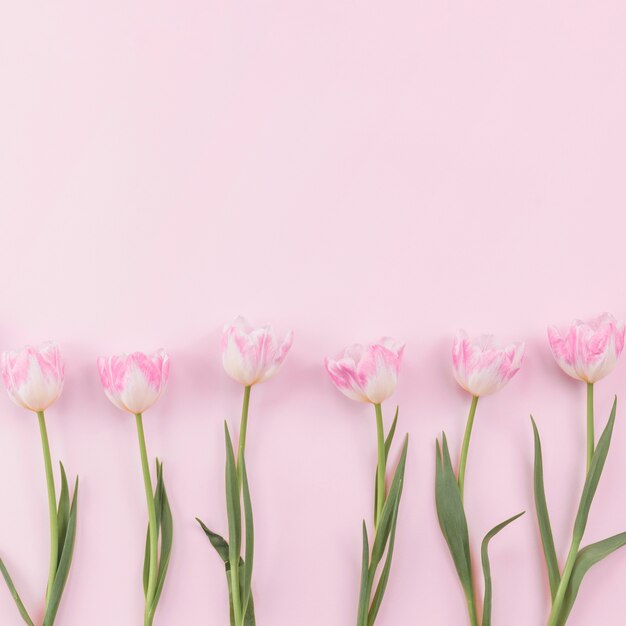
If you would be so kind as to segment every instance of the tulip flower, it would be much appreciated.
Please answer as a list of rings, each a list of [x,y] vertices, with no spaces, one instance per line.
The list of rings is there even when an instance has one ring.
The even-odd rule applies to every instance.
[[[254,604],[251,589],[254,547],[254,535],[252,509],[245,459],[245,450],[250,396],[252,386],[269,380],[278,370],[284,361],[293,341],[293,332],[289,332],[284,339],[278,339],[271,326],[252,327],[243,317],[237,317],[232,323],[224,327],[221,344],[224,369],[233,379],[243,385],[243,403],[236,460],[229,430],[225,422],[226,464],[226,500],[229,525],[229,542],[208,528],[200,519],[196,519],[225,564],[231,611],[231,625],[236,626],[250,626],[255,624]],[[244,512],[245,538],[245,556],[241,559],[242,534],[241,513],[242,507]]]
[[[491,394],[503,388],[519,370],[524,358],[525,348],[523,343],[518,342],[499,348],[490,334],[471,340],[464,331],[459,331],[455,337],[452,352],[453,375],[460,386],[471,394],[472,398],[460,455],[458,473],[454,474],[445,433],[441,444],[437,440],[435,489],[437,513],[441,529],[447,543],[465,594],[469,619],[471,626],[478,626],[478,605],[474,587],[467,521],[464,506],[464,493],[465,475],[470,441],[479,397]],[[487,551],[490,540],[505,527],[524,513],[519,513],[493,528],[486,536],[483,542],[482,557],[485,582],[485,596],[482,620],[483,625],[491,623],[491,577]]]
[[[114,405],[122,410],[135,415],[148,512],[148,526],[144,567],[144,593],[145,597],[144,626],[151,626],[164,584],[169,562],[173,536],[173,521],[168,499],[164,484],[162,463],[156,460],[156,486],[154,494],[150,472],[143,423],[143,413],[155,403],[165,388],[169,374],[169,359],[166,351],[160,350],[150,355],[138,352],[108,357],[98,358],[98,367],[101,381],[105,394]]]
[[[594,384],[612,372],[624,347],[625,326],[623,321],[617,321],[611,314],[605,313],[585,322],[574,320],[564,334],[553,326],[548,328],[548,341],[555,359],[562,370],[570,376],[586,383],[587,387],[587,472],[589,469],[595,446],[594,423]]]
[[[376,471],[374,517],[374,537],[371,550],[365,521],[363,521],[363,545],[361,582],[357,616],[357,626],[372,626],[378,614],[386,587],[391,566],[397,519],[402,491],[409,437],[406,434],[399,463],[394,473],[388,493],[385,486],[387,458],[397,426],[398,410],[386,438],[383,420],[382,402],[392,395],[396,387],[404,346],[390,338],[383,338],[379,342],[367,346],[353,345],[336,358],[325,360],[325,367],[332,381],[339,390],[350,399],[373,404],[376,420],[378,460]],[[376,572],[386,550],[385,564],[373,596]]]
[[[52,342],[38,347],[27,346],[18,352],[3,352],[0,363],[1,374],[9,396],[17,405],[37,414],[42,444],[48,495],[50,532],[50,562],[45,604],[44,625],[52,626],[54,622],[68,575],[73,554],[76,526],[78,482],[77,477],[71,503],[64,465],[60,462],[61,488],[58,505],[47,430],[44,413],[59,397],[63,389],[64,375],[64,362],[58,346]],[[4,564],[0,559],[0,569],[24,621],[31,626],[33,622],[19,596]]]
[[[625,325],[606,312],[586,322],[575,320],[563,334],[554,327],[548,327],[548,339],[551,350],[558,364],[568,375],[585,383],[587,390],[587,420],[586,479],[581,497],[569,551],[564,567],[560,568],[556,554],[544,490],[542,450],[538,428],[532,419],[535,448],[535,461],[534,474],[536,510],[550,587],[552,603],[548,626],[562,626],[566,623],[583,577],[589,566],[579,565],[586,560],[593,564],[626,544],[626,533],[621,533],[580,550],[592,502],[607,456],[612,436],[616,412],[616,398],[609,419],[596,447],[594,416],[594,384],[609,374],[614,368],[624,346]]]

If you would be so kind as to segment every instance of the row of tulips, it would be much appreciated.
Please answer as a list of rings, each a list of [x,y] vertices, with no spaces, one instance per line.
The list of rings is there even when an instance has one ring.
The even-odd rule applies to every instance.
[[[616,412],[616,400],[600,438],[595,441],[594,384],[612,371],[624,346],[625,325],[606,313],[586,323],[575,321],[564,334],[551,327],[548,331],[549,345],[558,364],[569,375],[587,384],[586,478],[565,565],[558,564],[543,484],[543,457],[538,429],[532,420],[535,449],[534,477],[535,507],[550,588],[551,605],[547,626],[565,625],[584,576],[594,564],[626,543],[626,532],[580,549],[588,515],[609,449]],[[373,526],[369,532],[365,520],[362,525],[362,559],[360,593],[356,605],[357,626],[372,626],[376,620],[390,576],[408,447],[408,435],[405,435],[396,467],[388,473],[389,460],[398,422],[398,409],[388,430],[385,426],[383,403],[395,392],[404,346],[388,337],[368,346],[354,345],[324,363],[334,385],[349,398],[373,405],[377,437],[377,464],[374,479]],[[254,523],[245,457],[246,438],[251,388],[273,376],[282,364],[293,342],[292,332],[280,340],[269,326],[253,328],[241,317],[224,329],[221,346],[224,369],[243,389],[242,411],[236,450],[228,427],[225,422],[225,483],[228,530],[227,540],[197,520],[225,566],[231,626],[251,626],[256,623],[252,590],[254,551]],[[519,513],[492,528],[482,543],[481,556],[484,578],[484,595],[482,603],[477,598],[466,514],[464,509],[465,481],[472,431],[479,399],[503,388],[521,368],[525,350],[523,342],[499,348],[489,335],[472,340],[461,330],[454,339],[452,358],[454,378],[471,396],[468,420],[455,470],[445,434],[436,443],[435,500],[439,522],[466,599],[469,625],[491,626],[492,583],[487,549],[492,538],[524,513]],[[164,350],[152,354],[134,353],[97,359],[103,391],[116,407],[135,416],[148,514],[143,576],[145,606],[144,626],[152,625],[165,581],[173,539],[173,521],[164,481],[163,466],[157,458],[153,484],[144,433],[143,414],[158,400],[168,381],[169,359]],[[44,413],[58,399],[63,388],[64,364],[58,347],[53,343],[2,354],[0,370],[9,395],[16,404],[37,414],[41,437],[48,494],[50,535],[50,560],[43,626],[53,626],[71,565],[77,521],[78,477],[71,495],[65,469],[60,463],[60,491],[58,500]],[[24,622],[35,626],[1,559],[0,569]]]

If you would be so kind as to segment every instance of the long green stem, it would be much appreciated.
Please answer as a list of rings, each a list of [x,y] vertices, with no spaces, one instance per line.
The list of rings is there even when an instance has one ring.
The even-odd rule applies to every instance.
[[[376,521],[380,520],[386,496],[385,491],[386,460],[385,445],[385,439],[381,403],[376,403],[375,407],[377,432],[377,453],[378,457],[377,474],[377,502]]]
[[[473,395],[462,445],[459,467],[458,481],[461,500],[463,503],[464,495],[464,490],[465,478],[467,459],[476,409],[479,397]]]
[[[238,447],[237,466],[237,471],[239,486],[239,490],[241,493],[242,485],[242,473],[241,469],[245,451],[247,428],[250,396],[251,386],[246,386],[244,389],[244,393],[242,411],[240,427]]]
[[[149,526],[150,557],[148,583],[146,594],[146,604],[144,618],[144,626],[150,626],[152,621],[151,606],[155,593],[157,581],[158,561],[158,538],[156,521],[156,511],[152,487],[143,426],[142,413],[137,413],[136,418],[137,428],[141,459],[144,482],[148,510]]]
[[[594,387],[593,383],[587,383],[587,461],[586,470],[588,474],[591,464],[591,462],[595,448],[594,423]]]
[[[572,542],[564,569],[552,606],[548,623],[548,626],[557,626],[559,623],[566,593],[582,539],[583,538],[574,536]]]
[[[46,595],[46,606],[49,599],[56,574],[58,563],[58,526],[55,485],[54,480],[51,461],[51,457],[47,430],[43,411],[37,412],[42,444],[47,485],[50,523],[50,562],[48,583]]]

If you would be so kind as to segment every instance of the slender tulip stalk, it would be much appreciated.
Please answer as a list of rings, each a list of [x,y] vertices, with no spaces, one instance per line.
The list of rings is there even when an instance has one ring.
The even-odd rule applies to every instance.
[[[143,421],[143,415],[158,399],[164,390],[169,376],[169,359],[166,351],[160,350],[150,355],[138,352],[102,358],[97,361],[102,385],[106,395],[113,404],[122,410],[135,416],[141,463],[148,513],[148,525],[144,566],[144,594],[145,598],[144,619],[144,626],[151,626],[153,622],[168,568],[173,536],[173,520],[164,484],[162,463],[156,460],[156,487],[154,491],[149,465]]]
[[[363,520],[363,543],[361,585],[357,613],[357,626],[373,626],[380,608],[391,568],[397,520],[404,479],[404,473],[408,448],[408,434],[405,438],[399,463],[393,475],[389,491],[386,490],[386,473],[387,459],[396,429],[398,411],[386,437],[383,416],[382,403],[394,393],[396,387],[404,346],[389,338],[383,338],[379,342],[366,346],[357,344],[346,348],[342,354],[333,359],[326,359],[325,366],[332,381],[341,392],[351,399],[372,404],[374,409],[377,439],[377,461],[374,496],[374,538],[370,548],[366,524]],[[377,568],[386,552],[385,563],[374,593]]]
[[[58,504],[47,427],[44,413],[60,396],[64,381],[64,363],[59,348],[53,343],[47,343],[37,348],[29,346],[20,351],[3,353],[0,365],[3,380],[9,395],[16,404],[31,411],[37,415],[42,447],[48,497],[50,540],[49,570],[45,601],[44,623],[48,626],[53,625],[70,568],[75,540],[77,507],[78,478],[75,485],[71,504],[64,466],[60,464],[62,486]],[[0,559],[0,570],[3,575],[23,620],[31,626],[33,622],[15,589],[14,585],[4,564]]]
[[[474,586],[467,521],[464,509],[465,480],[470,444],[479,397],[494,393],[504,387],[519,370],[524,358],[525,348],[523,343],[513,343],[503,348],[496,346],[492,336],[484,336],[472,341],[464,331],[459,331],[455,338],[452,351],[453,372],[456,380],[472,397],[459,458],[458,472],[453,470],[446,437],[443,435],[441,444],[437,440],[435,488],[437,511],[441,529],[456,567],[466,600],[470,626],[478,626],[479,609]],[[483,540],[482,557],[485,580],[485,597],[482,624],[491,624],[491,577],[487,550],[490,540],[507,525],[519,517],[521,513],[494,527]]]
[[[243,400],[236,457],[228,427],[225,422],[226,465],[225,476],[227,514],[229,530],[228,541],[212,531],[197,517],[198,522],[225,565],[231,610],[231,622],[236,626],[251,626],[255,624],[254,604],[251,587],[254,553],[254,531],[251,501],[246,468],[245,455],[251,388],[272,378],[285,360],[293,341],[293,333],[289,332],[284,339],[279,339],[270,326],[252,327],[243,317],[237,317],[232,323],[224,327],[221,344],[224,369],[232,378],[243,386]],[[244,557],[241,556],[242,543],[246,543]],[[240,515],[243,509],[243,521]]]

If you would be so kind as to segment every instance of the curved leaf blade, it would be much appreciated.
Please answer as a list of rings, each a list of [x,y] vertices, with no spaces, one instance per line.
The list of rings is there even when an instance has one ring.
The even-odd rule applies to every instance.
[[[531,415],[534,439],[534,495],[536,512],[548,575],[551,594],[553,601],[556,594],[560,580],[560,573],[546,500],[544,485],[542,450],[539,433],[535,422]]]
[[[574,537],[580,540],[584,533],[588,519],[589,513],[605,463],[611,441],[615,419],[617,398],[615,398],[609,419],[595,449],[587,475],[584,486],[574,526]]]
[[[365,521],[362,522],[362,558],[361,577],[357,619],[357,626],[366,626],[367,608],[369,600],[370,585],[369,576],[369,543]]]
[[[468,602],[475,606],[469,542],[469,536],[467,522],[461,499],[457,480],[451,462],[446,437],[444,433],[441,446],[437,440],[436,449],[435,496],[437,513],[440,527],[447,544]]]
[[[395,505],[391,525],[391,530],[388,543],[385,561],[368,614],[368,626],[373,626],[381,606],[383,597],[386,590],[391,569],[392,559],[394,548],[398,514],[401,492],[395,500]]]
[[[626,545],[626,531],[590,545],[580,550],[577,556],[566,593],[561,614],[561,625],[565,623],[572,609],[584,576],[591,567],[620,548]]]
[[[57,511],[58,529],[58,563],[63,552],[63,547],[66,536],[70,509],[69,490],[67,478],[63,464],[60,461],[61,487]]]
[[[22,618],[29,626],[35,626],[29,615],[16,589],[7,569],[6,568],[1,558],[0,560],[0,571],[4,578],[8,588],[14,600]]]
[[[492,598],[492,583],[490,565],[488,553],[488,547],[491,539],[512,522],[522,516],[526,512],[522,512],[499,524],[486,534],[483,540],[481,547],[481,555],[485,585],[483,611],[482,626],[491,626]]]
[[[59,564],[50,595],[43,622],[43,626],[53,626],[71,566],[75,541],[77,518],[77,499],[79,482],[77,477],[75,485],[64,544],[63,552],[60,559]]]
[[[399,407],[397,405],[394,419],[385,440],[385,458],[387,461],[396,430],[399,412]],[[377,467],[374,482],[374,524],[377,525],[378,498],[377,481]]]
[[[253,567],[254,549],[254,528],[251,499],[250,494],[245,460],[242,456],[241,462],[243,503],[244,510],[245,530],[245,565],[243,570],[242,585],[242,613],[245,617],[251,592],[251,583]]]

